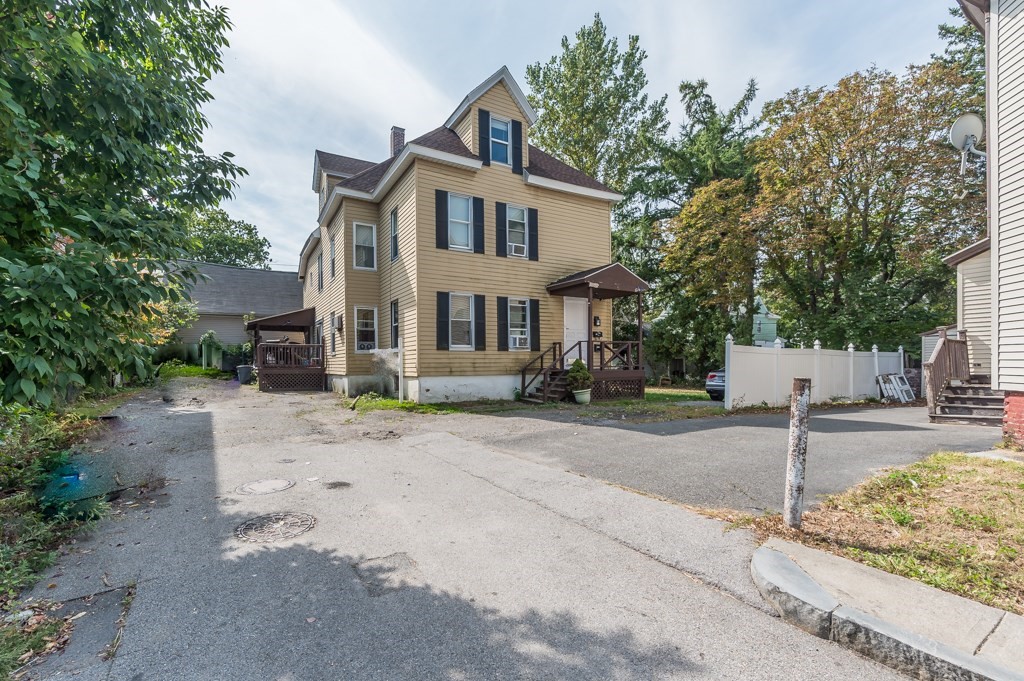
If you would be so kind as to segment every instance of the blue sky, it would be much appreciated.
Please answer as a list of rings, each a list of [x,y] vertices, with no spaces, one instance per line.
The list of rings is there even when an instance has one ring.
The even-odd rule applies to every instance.
[[[254,223],[271,242],[274,269],[295,269],[301,244],[315,226],[317,200],[311,189],[313,152],[316,148],[375,161],[387,158],[391,125],[405,127],[409,139],[441,125],[465,94],[502,65],[507,65],[525,90],[525,65],[547,59],[560,50],[561,36],[573,34],[599,11],[610,31],[624,44],[627,34],[637,34],[649,57],[646,66],[652,96],[668,95],[673,128],[680,122],[677,89],[679,81],[706,78],[719,104],[733,104],[750,76],[759,80],[760,104],[795,87],[829,85],[848,73],[874,65],[894,71],[925,60],[943,47],[936,32],[956,0],[673,0],[508,1],[446,0],[442,3],[389,0],[219,0],[228,7],[234,26],[222,73],[210,85],[216,99],[205,108],[211,124],[204,143],[209,152],[232,151],[250,174],[242,180],[236,198],[223,206],[234,217]]]

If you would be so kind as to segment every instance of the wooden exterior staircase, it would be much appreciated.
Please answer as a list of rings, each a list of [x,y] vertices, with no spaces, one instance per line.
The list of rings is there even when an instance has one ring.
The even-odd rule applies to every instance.
[[[988,376],[971,376],[966,333],[961,331],[959,340],[947,338],[944,331],[940,331],[940,338],[930,358],[923,365],[924,390],[928,405],[929,421],[937,423],[968,424],[977,425],[998,426],[1002,425],[1003,409],[1003,392],[992,390]]]
[[[584,360],[593,376],[592,400],[621,399],[644,399],[645,389],[645,375],[643,367],[642,344],[638,341],[579,341],[563,351],[563,343],[556,342],[525,365],[521,371],[520,400],[536,403],[564,400],[570,395],[567,383],[568,369],[576,358]]]
[[[998,426],[1002,424],[1004,405],[1004,396],[1002,391],[992,390],[988,376],[973,376],[967,381],[951,381],[943,391],[937,395],[934,413],[930,413],[931,422]]]

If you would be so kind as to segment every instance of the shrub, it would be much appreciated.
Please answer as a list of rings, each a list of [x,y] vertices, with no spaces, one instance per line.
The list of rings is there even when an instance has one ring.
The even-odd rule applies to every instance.
[[[592,375],[585,365],[580,359],[576,359],[571,366],[567,376],[567,385],[570,391],[577,391],[586,390],[591,388],[594,380]]]

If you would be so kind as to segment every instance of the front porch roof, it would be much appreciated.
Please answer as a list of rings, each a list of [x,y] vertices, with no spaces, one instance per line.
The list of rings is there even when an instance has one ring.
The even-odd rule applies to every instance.
[[[549,294],[572,297],[588,297],[588,291],[593,289],[593,299],[613,299],[646,292],[651,286],[627,268],[617,262],[578,272],[553,282],[546,287]]]
[[[315,314],[315,307],[303,309],[249,321],[246,325],[246,330],[257,331],[274,331],[283,332],[305,330],[313,327],[316,323]]]

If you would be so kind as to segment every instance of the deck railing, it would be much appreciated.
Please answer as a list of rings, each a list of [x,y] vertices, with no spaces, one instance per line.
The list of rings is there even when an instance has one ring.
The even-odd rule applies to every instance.
[[[970,366],[967,342],[962,332],[960,339],[950,339],[942,332],[929,360],[923,364],[923,373],[925,392],[929,414],[935,414],[939,395],[946,389],[952,380],[968,381],[970,377]]]
[[[595,344],[595,370],[642,370],[642,344],[638,341],[602,341]]]
[[[284,369],[319,369],[323,368],[322,357],[322,344],[283,344],[263,343],[258,346],[257,361],[257,366],[261,368]]]

